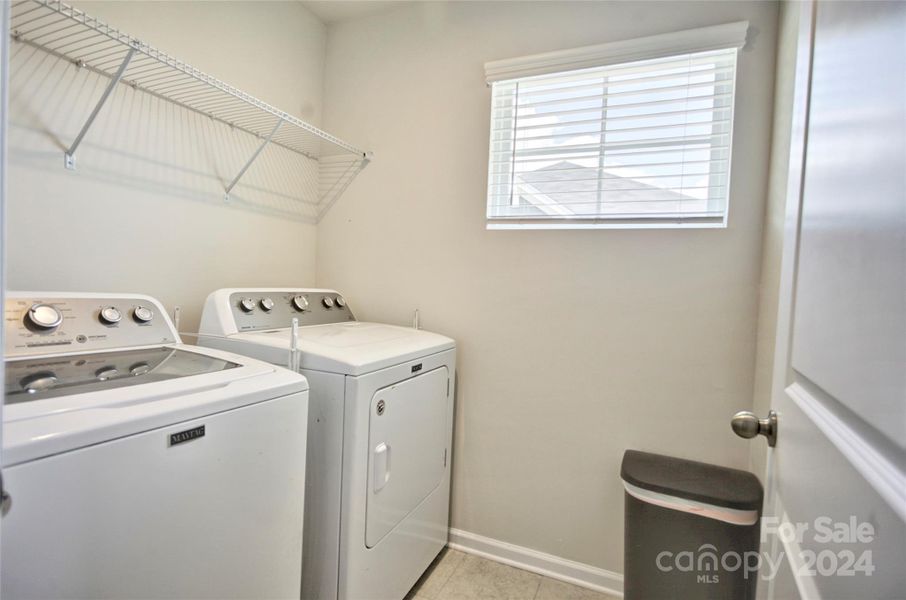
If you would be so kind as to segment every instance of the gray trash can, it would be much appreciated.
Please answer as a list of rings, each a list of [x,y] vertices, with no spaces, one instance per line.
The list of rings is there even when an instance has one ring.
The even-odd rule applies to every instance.
[[[624,600],[696,599],[747,600],[754,598],[758,576],[760,519],[763,496],[762,486],[754,475],[744,471],[628,449],[624,455],[621,472],[625,490]]]

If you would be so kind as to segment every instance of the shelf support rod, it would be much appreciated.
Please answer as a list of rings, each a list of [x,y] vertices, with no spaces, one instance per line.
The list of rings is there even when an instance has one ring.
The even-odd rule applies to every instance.
[[[130,62],[136,51],[136,47],[132,46],[105,90],[94,109],[83,126],[80,132],[68,150],[65,151],[64,160],[64,166],[68,169],[75,170],[75,160],[74,155],[76,150],[116,86],[121,80]]]
[[[284,121],[284,119],[279,119],[275,126],[267,137],[257,149],[233,179],[227,186],[225,192],[224,200],[229,201],[231,191],[259,155],[270,142]]]

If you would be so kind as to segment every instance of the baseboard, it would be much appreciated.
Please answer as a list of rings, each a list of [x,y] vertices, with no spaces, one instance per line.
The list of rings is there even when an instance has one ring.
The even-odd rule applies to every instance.
[[[448,545],[454,549],[479,556],[528,571],[586,588],[620,597],[623,595],[623,576],[620,574],[534,550],[457,529],[451,528]]]

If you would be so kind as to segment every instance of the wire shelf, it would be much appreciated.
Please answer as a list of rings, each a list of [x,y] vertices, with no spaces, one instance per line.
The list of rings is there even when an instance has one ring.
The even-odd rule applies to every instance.
[[[14,42],[28,45],[109,79],[107,90],[101,97],[78,136],[65,153],[65,166],[74,170],[76,150],[115,87],[121,83],[258,138],[262,143],[225,188],[225,198],[268,144],[284,148],[317,162],[318,174],[317,193],[318,219],[326,212],[371,158],[371,153],[359,149],[309,124],[199,70],[58,0],[19,0],[12,3],[10,34]]]

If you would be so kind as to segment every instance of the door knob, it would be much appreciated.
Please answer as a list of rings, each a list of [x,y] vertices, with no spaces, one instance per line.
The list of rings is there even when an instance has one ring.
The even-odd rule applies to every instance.
[[[770,410],[767,418],[763,419],[759,419],[755,414],[749,411],[741,411],[735,414],[731,420],[731,426],[734,432],[739,436],[745,438],[753,438],[758,435],[766,436],[769,447],[776,446],[778,425],[777,414],[774,410]]]

